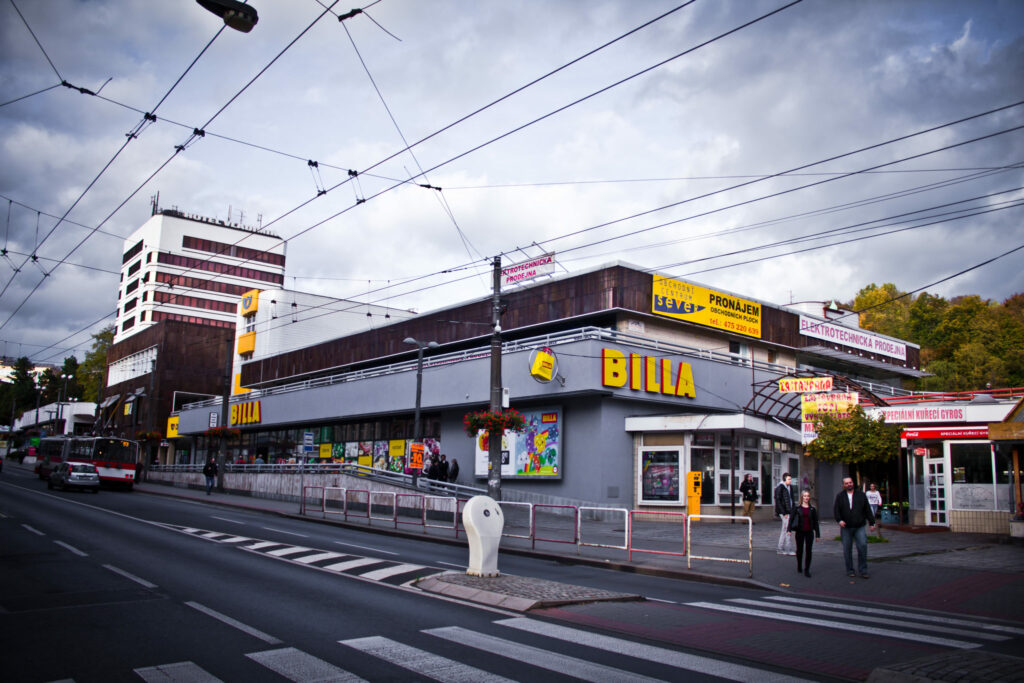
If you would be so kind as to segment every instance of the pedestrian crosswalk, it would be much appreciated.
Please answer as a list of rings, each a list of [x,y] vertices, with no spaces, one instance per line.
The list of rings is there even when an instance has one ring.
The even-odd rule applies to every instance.
[[[177,531],[210,541],[236,546],[247,551],[327,571],[398,586],[405,586],[426,577],[442,573],[442,569],[415,564],[330,551],[274,541],[262,540],[244,536],[184,526],[164,525]]]
[[[398,680],[426,679],[451,683],[493,683],[562,677],[588,681],[639,681],[684,680],[698,674],[733,681],[757,680],[778,683],[802,680],[759,668],[672,650],[523,617],[496,620],[485,631],[453,626],[424,629],[402,641],[379,635],[338,640],[337,664],[294,647],[278,647],[243,654],[245,658],[291,681],[332,681],[351,682],[384,678]],[[213,682],[222,680],[196,662],[187,661],[136,668],[133,672],[144,681],[170,683],[189,681]],[[573,654],[564,651],[571,646]]]
[[[758,599],[735,598],[712,602],[702,601],[683,603],[688,606],[748,617],[753,617],[817,627],[856,632],[869,632],[874,635],[927,644],[960,649],[974,649],[993,642],[1002,642],[1024,634],[1024,629],[974,619],[906,610],[875,607],[792,596],[776,595]]]

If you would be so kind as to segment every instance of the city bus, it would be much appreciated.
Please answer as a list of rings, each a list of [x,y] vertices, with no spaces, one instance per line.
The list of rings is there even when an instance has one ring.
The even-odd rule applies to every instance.
[[[131,489],[134,484],[139,456],[139,444],[135,441],[109,437],[72,436],[70,437],[46,437],[40,440],[38,452],[39,462],[35,470],[40,479],[47,479],[58,463],[67,461],[78,462],[88,462],[95,465],[102,483],[124,486]]]

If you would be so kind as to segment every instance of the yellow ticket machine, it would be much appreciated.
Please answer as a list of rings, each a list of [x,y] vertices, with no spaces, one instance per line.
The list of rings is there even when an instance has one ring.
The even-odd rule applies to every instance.
[[[687,512],[690,517],[700,514],[700,509],[702,490],[702,472],[698,471],[692,471],[687,473]]]

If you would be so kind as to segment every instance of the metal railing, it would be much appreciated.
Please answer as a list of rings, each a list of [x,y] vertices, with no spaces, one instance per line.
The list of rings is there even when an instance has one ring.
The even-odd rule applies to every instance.
[[[686,520],[686,530],[687,568],[691,569],[691,559],[737,563],[746,563],[749,567],[749,576],[753,577],[753,552],[752,529],[752,519],[747,516],[719,515],[705,515],[697,514],[692,516],[688,516]],[[690,554],[690,543],[691,539],[690,528],[691,520],[699,521],[703,519],[739,520],[747,522],[748,536],[748,555],[747,560],[735,558],[706,556],[694,556]]]
[[[794,367],[754,360],[741,355],[715,351],[604,328],[588,326],[567,331],[502,342],[502,353],[506,354],[593,340],[627,344],[662,354],[679,355],[788,374],[794,371]],[[347,382],[413,371],[417,369],[417,361],[412,359],[367,369],[343,372],[260,389],[254,388],[236,401],[250,401],[258,398]],[[429,368],[482,359],[490,356],[490,347],[479,347],[471,349],[433,356],[424,360],[423,368]],[[217,397],[182,405],[181,411],[173,411],[172,416],[182,411],[205,407],[219,406],[224,399]]]
[[[543,504],[532,504],[533,512],[532,516],[534,520],[531,536],[531,547],[534,548],[537,540],[548,542],[577,544],[577,550],[579,547],[577,543],[578,539],[577,535],[579,520],[579,510],[577,506],[565,505]],[[573,518],[573,523],[571,527],[573,538],[569,540],[554,538],[546,538],[537,536],[536,513],[537,508],[554,509],[565,509],[572,510]]]
[[[576,529],[577,545],[577,553],[579,556],[581,547],[585,546],[628,550],[630,534],[630,517],[629,510],[622,508],[580,506],[577,512],[577,525]],[[622,545],[618,545],[598,543],[591,543],[583,541],[583,521],[587,512],[598,514],[599,513],[611,513],[615,514],[622,513],[624,520],[623,524],[624,528],[624,535]]]
[[[689,551],[688,518],[685,512],[629,510],[629,528],[627,555],[628,561],[632,561],[633,552],[675,556],[682,556],[687,555]],[[684,523],[681,527],[683,532],[682,545],[684,549],[683,552],[679,552],[646,548],[637,548],[634,543],[634,534],[636,527],[636,516],[645,517],[649,516],[658,517],[681,518]]]

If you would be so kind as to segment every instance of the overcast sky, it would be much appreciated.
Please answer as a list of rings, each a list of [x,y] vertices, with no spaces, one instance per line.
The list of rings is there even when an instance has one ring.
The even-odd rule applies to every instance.
[[[325,7],[314,0],[252,0],[261,20],[248,35],[225,28],[176,87],[171,88],[223,24],[191,0],[0,0],[0,131],[0,217],[6,256],[0,257],[0,338],[4,355],[56,362],[73,351],[81,360],[92,333],[113,321],[124,238],[149,218],[151,197],[159,192],[160,206],[265,228],[288,240],[286,287],[422,311],[490,294],[489,259],[500,253],[507,264],[553,250],[563,274],[618,260],[765,301],[848,300],[873,281],[912,291],[971,268],[927,290],[947,297],[971,293],[999,301],[1024,289],[1024,250],[978,265],[1024,244],[1024,191],[1024,128],[1024,80],[1024,2],[805,1],[786,8],[785,0],[699,0],[658,19],[681,3],[656,1],[472,2],[381,0],[341,24],[336,17],[353,6],[340,3],[316,24]],[[125,144],[148,111],[158,118]],[[653,23],[589,56],[583,56],[648,22]],[[578,62],[514,94],[510,93],[579,58]],[[102,97],[59,86],[62,80]]]

